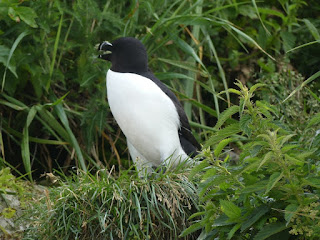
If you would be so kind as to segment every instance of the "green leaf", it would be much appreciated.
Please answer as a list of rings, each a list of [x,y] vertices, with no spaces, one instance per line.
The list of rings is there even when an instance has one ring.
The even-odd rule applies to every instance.
[[[285,31],[281,31],[280,34],[281,38],[283,42],[283,47],[286,52],[293,48],[295,44],[296,39],[295,35],[294,35],[290,32]]]
[[[199,71],[199,69],[193,65],[188,62],[183,61],[171,60],[172,59],[157,58],[157,60],[164,62],[169,64],[180,68],[185,69],[192,72],[199,73],[203,76],[206,77],[208,77],[208,74],[204,71]]]
[[[241,132],[240,128],[238,123],[234,123],[236,124],[231,124],[224,128],[220,130],[215,134],[212,136],[205,142],[204,147],[205,148],[206,148],[219,142],[225,138],[227,138],[231,136],[240,132]]]
[[[287,142],[294,136],[297,134],[288,134],[290,135],[285,135],[278,138],[277,140],[277,144],[278,144],[281,149],[283,145]]]
[[[241,233],[242,232],[250,227],[255,223],[263,216],[269,211],[269,207],[265,205],[261,205],[250,214],[246,219],[247,219],[246,221],[242,223],[241,229]]]
[[[29,133],[28,129],[31,123],[35,116],[37,111],[35,106],[33,106],[29,111],[27,117],[26,123],[23,129],[23,133],[21,145],[21,154],[23,162],[25,169],[26,172],[29,177],[30,181],[32,181],[31,168],[30,152],[29,145]]]
[[[320,178],[318,177],[312,177],[310,178],[304,179],[302,180],[304,184],[304,186],[307,185],[314,186],[312,187],[320,188]]]
[[[30,26],[34,28],[37,28],[38,26],[35,20],[35,18],[37,18],[38,17],[36,13],[33,9],[29,7],[20,6],[15,8],[15,13],[18,14],[22,21],[23,21]]]
[[[258,83],[256,84],[255,84],[251,87],[250,88],[249,93],[251,93],[255,92],[257,88],[263,87],[267,85],[262,83]]]
[[[69,122],[65,112],[61,104],[57,104],[59,105],[54,106],[58,116],[62,123],[65,128],[65,129],[68,134],[70,140],[74,148],[78,158],[78,160],[83,171],[87,172],[87,169],[83,155],[80,147],[78,142],[71,129],[69,125]]]
[[[240,228],[241,224],[242,223],[239,223],[237,224],[230,230],[228,234],[227,239],[231,239],[234,235],[236,231]]]
[[[217,129],[218,129],[230,118],[231,118],[232,114],[233,116],[234,114],[239,112],[239,106],[235,105],[233,106],[232,106],[228,108],[220,114],[220,116],[214,128]]]
[[[232,220],[234,220],[241,217],[241,209],[232,202],[230,201],[224,200],[220,200],[220,205],[222,212],[223,212]]]
[[[296,165],[302,166],[304,165],[304,161],[299,159],[296,157],[291,156],[288,154],[284,154],[286,160],[290,163]]]
[[[54,68],[56,61],[56,57],[59,44],[59,43],[61,32],[63,20],[63,14],[61,14],[60,20],[56,37],[54,45],[53,56],[52,56],[50,68],[49,73],[49,79],[46,84],[46,91],[48,91],[51,83],[51,80]]]
[[[248,194],[246,193],[261,192],[265,189],[267,182],[268,181],[259,181],[254,184],[247,186],[243,189],[242,189],[241,193]]]
[[[271,190],[273,189],[276,184],[280,181],[283,176],[283,172],[279,173],[281,172],[276,172],[274,173],[270,176],[269,181],[266,188],[265,194],[266,194]]]
[[[27,31],[25,31],[21,33],[17,38],[13,44],[10,50],[8,58],[6,63],[6,67],[3,75],[2,86],[2,91],[3,91],[5,83],[6,76],[6,72],[9,65],[14,52],[20,42],[25,36],[29,34],[29,32]],[[14,76],[18,77],[17,75]]]
[[[320,123],[320,113],[318,113],[310,119],[308,123],[307,128],[309,128],[309,127]]]
[[[184,230],[183,231],[180,236],[180,237],[184,237],[202,228],[203,228],[203,224],[202,222],[198,222],[196,223],[191,225],[191,226]]]
[[[249,126],[252,122],[252,116],[248,114],[245,114],[241,116],[239,123],[240,128],[246,135],[250,137],[251,135],[252,130],[251,129]]]
[[[0,98],[0,104],[3,105],[7,106],[15,110],[19,111],[24,110],[29,108],[26,107],[22,107],[13,103],[11,103],[7,101],[1,100]]]
[[[285,215],[284,217],[286,221],[286,226],[288,226],[289,225],[292,218],[296,213],[299,207],[297,204],[292,204],[288,205],[285,209]]]
[[[309,42],[298,46],[291,49],[286,52],[287,53],[294,51],[307,46],[320,43],[320,40],[316,40],[316,41]]]
[[[307,19],[303,19],[304,22],[312,35],[315,39],[316,40],[320,40],[320,34],[315,26]]]
[[[192,168],[192,169],[188,177],[190,181],[197,173],[199,173],[200,172],[207,167],[211,165],[205,160],[204,160],[199,163],[201,164],[199,164]]]
[[[185,52],[193,57],[201,66],[205,68],[205,67],[199,57],[195,51],[190,45],[180,38],[178,37],[174,37],[175,44],[179,47]]]
[[[231,138],[226,138],[228,139],[223,139],[217,146],[214,150],[214,153],[216,157],[220,157],[219,156],[221,152],[225,147],[227,145],[234,140]]]
[[[222,20],[228,24],[228,28],[229,27],[241,36],[246,39],[254,45],[260,50],[264,53],[270,58],[274,61],[275,61],[275,58],[274,58],[263,49],[262,48],[259,44],[248,35],[240,30],[234,26],[230,24],[225,20]]]
[[[287,228],[285,224],[286,223],[278,222],[276,223],[272,223],[268,225],[266,225],[255,235],[254,240],[262,240],[266,239],[271,236],[284,230]]]
[[[257,169],[257,171],[267,162],[271,159],[272,159],[273,155],[274,156],[273,152],[269,151],[271,152],[266,153],[264,156]]]

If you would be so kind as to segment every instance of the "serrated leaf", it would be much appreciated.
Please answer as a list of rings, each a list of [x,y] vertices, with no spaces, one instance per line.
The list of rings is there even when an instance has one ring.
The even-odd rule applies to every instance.
[[[204,148],[206,148],[219,142],[225,138],[231,137],[230,136],[238,133],[242,131],[240,129],[238,123],[234,123],[236,124],[231,124],[224,128],[218,131],[217,133],[210,137],[204,145]]]
[[[283,47],[286,52],[293,48],[295,44],[296,39],[295,35],[294,35],[290,32],[285,31],[281,31],[280,34],[281,38],[283,42]]]
[[[252,130],[250,129],[249,125],[252,121],[252,116],[248,114],[244,114],[246,115],[242,115],[239,122],[240,129],[248,136],[252,136],[251,135]]]
[[[261,205],[263,206],[260,206],[256,209],[248,216],[246,221],[244,222],[243,223],[241,227],[241,232],[242,232],[253,225],[256,222],[264,215],[269,211],[269,207],[265,205]]]
[[[278,143],[280,148],[294,136],[297,134],[290,134],[288,135],[282,136],[277,139],[277,143]]]
[[[274,156],[273,153],[274,152],[269,152],[265,154],[264,157],[260,163],[257,169],[257,171],[267,162]]]
[[[220,157],[219,156],[221,152],[225,147],[227,145],[234,140],[231,138],[226,138],[228,139],[223,139],[216,147],[214,150],[214,153],[216,157]]]
[[[233,106],[232,106],[228,108],[223,112],[221,113],[219,118],[214,128],[217,129],[219,129],[227,120],[228,119],[234,114],[239,112],[239,106],[235,105]]]
[[[197,173],[198,173],[202,171],[205,168],[209,166],[209,164],[206,160],[202,160],[204,161],[201,161],[201,163],[192,168],[192,169],[188,177],[190,181]]]
[[[281,150],[282,153],[286,153],[286,152],[298,147],[298,145],[292,144],[293,145],[288,144],[284,146],[283,146]]]
[[[241,96],[241,91],[234,89],[231,88],[227,90],[228,92],[236,94],[240,96]]]
[[[241,224],[242,223],[239,223],[237,224],[230,230],[228,234],[227,239],[231,239],[234,235],[236,231],[240,228]]]
[[[202,228],[203,228],[203,224],[202,222],[198,222],[196,223],[191,225],[191,226],[184,230],[183,231],[180,236],[180,237],[184,237]]]
[[[274,223],[267,225],[263,228],[255,235],[254,240],[263,240],[286,229],[287,228],[285,224],[286,223],[276,222],[278,223]]]
[[[243,189],[242,188],[241,193],[245,194],[255,192],[260,192],[265,189],[267,182],[265,179],[264,181],[260,181],[254,184],[247,186]]]
[[[224,200],[220,200],[220,205],[222,212],[223,212],[232,220],[237,219],[237,218],[241,217],[241,209],[232,202],[230,201]]]
[[[223,214],[221,215],[217,218],[215,220],[213,224],[212,223],[212,227],[218,227],[231,225],[233,224],[232,220],[231,222],[227,215]]]
[[[276,184],[280,181],[283,176],[283,172],[279,173],[281,172],[276,172],[274,173],[270,176],[269,181],[266,188],[265,194],[266,194],[273,189]]]
[[[284,155],[286,160],[292,164],[302,166],[304,165],[304,161],[296,158],[296,157],[291,156],[287,154]]]
[[[260,83],[256,83],[258,84],[254,84],[249,90],[250,93],[252,93],[258,88],[266,86],[266,84]]]
[[[304,161],[304,159],[309,157],[313,155],[315,151],[315,150],[313,151],[305,151],[295,155],[296,158],[302,161]]]
[[[223,178],[223,176],[215,176],[216,174],[216,168],[212,167],[209,169],[208,169],[202,177],[203,180],[205,180],[213,177],[218,178]],[[211,186],[212,185],[216,185],[212,183],[214,182],[212,182]]]
[[[320,123],[320,113],[317,113],[315,116],[310,119],[308,123],[307,128],[309,127]]]
[[[314,178],[303,179],[303,181],[305,185],[309,185],[317,188],[320,188],[320,178],[318,177],[312,177]]]
[[[298,209],[299,206],[296,204],[292,204],[288,205],[285,209],[285,215],[284,217],[286,221],[286,226],[288,226],[292,218],[296,213]]]

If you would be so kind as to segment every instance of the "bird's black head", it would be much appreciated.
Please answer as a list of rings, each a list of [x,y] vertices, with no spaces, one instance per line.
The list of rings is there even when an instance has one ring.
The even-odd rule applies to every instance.
[[[118,72],[124,72],[137,73],[146,72],[148,69],[148,61],[146,49],[145,47],[138,39],[130,37],[123,37],[116,40],[111,43],[107,42],[100,43],[98,50],[108,52],[99,56],[99,58],[112,62],[111,70]]]

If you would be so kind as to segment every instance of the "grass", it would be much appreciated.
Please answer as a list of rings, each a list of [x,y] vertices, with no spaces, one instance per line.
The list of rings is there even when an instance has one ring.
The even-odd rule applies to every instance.
[[[179,171],[155,174],[146,178],[139,178],[137,172],[129,170],[123,171],[117,177],[106,170],[101,170],[95,176],[81,171],[75,174],[65,182],[61,182],[61,186],[48,189],[47,195],[34,204],[31,210],[25,217],[32,220],[30,227],[27,231],[24,239],[141,239],[178,239],[181,232],[192,223],[187,220],[191,215],[199,210],[197,192],[195,184],[188,180],[189,171],[184,172]],[[195,239],[197,235],[195,234],[183,239]]]

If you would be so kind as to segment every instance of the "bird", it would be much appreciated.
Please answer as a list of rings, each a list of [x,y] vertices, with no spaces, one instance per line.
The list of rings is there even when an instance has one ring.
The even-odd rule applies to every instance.
[[[105,41],[99,44],[98,51],[101,53],[98,58],[111,62],[111,68],[107,71],[106,78],[107,96],[108,102],[111,112],[117,123],[126,137],[128,149],[131,157],[140,176],[144,176],[151,173],[153,168],[164,166],[167,168],[176,167],[180,162],[195,163],[194,159],[201,147],[195,137],[193,136],[187,116],[181,104],[175,94],[153,74],[148,65],[148,58],[146,48],[141,41],[136,38],[130,37],[121,37],[111,42]]]

